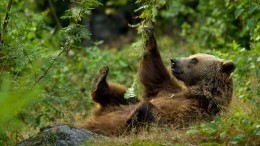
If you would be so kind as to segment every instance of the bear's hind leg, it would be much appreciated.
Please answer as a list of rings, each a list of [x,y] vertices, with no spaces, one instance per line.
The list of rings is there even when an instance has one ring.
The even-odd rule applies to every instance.
[[[101,68],[95,77],[92,84],[91,93],[92,100],[104,107],[109,105],[110,106],[117,106],[121,104],[126,105],[127,103],[128,105],[130,101],[129,101],[124,98],[124,94],[125,94],[127,88],[124,86],[119,84],[113,83],[108,83],[106,79],[109,72],[109,70],[108,66],[104,66],[106,67]],[[137,102],[137,100],[133,100],[130,102]]]
[[[135,109],[131,112],[127,119],[127,126],[128,124],[129,128],[134,127],[141,127],[145,125],[146,124],[151,123],[156,121],[155,117],[154,115],[156,111],[156,107],[151,103],[147,101],[146,101],[139,103]]]

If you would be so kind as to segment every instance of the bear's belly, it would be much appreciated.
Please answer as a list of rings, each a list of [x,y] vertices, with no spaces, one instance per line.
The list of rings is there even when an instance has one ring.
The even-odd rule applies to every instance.
[[[204,118],[204,114],[203,109],[199,108],[197,100],[193,99],[175,98],[177,99],[166,97],[162,97],[151,100],[151,103],[155,105],[155,106],[158,111],[158,120],[159,124],[170,124],[174,127],[182,127],[188,125]]]

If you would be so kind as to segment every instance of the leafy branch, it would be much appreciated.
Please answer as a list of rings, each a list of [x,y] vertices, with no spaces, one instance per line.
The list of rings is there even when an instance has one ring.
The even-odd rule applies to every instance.
[[[3,44],[4,44],[4,39],[3,36],[5,32],[6,34],[7,29],[6,31],[9,20],[9,17],[10,19],[9,15],[11,8],[13,0],[9,0],[7,8],[5,15],[4,22],[3,23],[2,32],[0,32],[0,43]]]
[[[58,55],[53,59],[51,63],[41,76],[39,77],[37,81],[36,80],[33,86],[34,88],[36,84],[41,81],[51,68],[59,57],[60,57],[62,53],[68,50],[69,50],[70,46],[70,43],[69,42],[65,44],[65,45]]]
[[[77,1],[73,0],[74,3],[78,4],[77,6],[68,11],[70,14],[66,16],[63,16],[62,19],[70,19],[72,24],[69,26],[61,29],[60,33],[67,38],[65,44],[59,54],[53,59],[51,63],[48,67],[43,73],[35,82],[33,86],[33,87],[43,79],[44,77],[49,71],[59,57],[65,52],[69,50],[73,42],[75,42],[79,41],[83,38],[88,38],[90,34],[85,32],[87,32],[87,31],[84,26],[79,24],[79,22],[83,19],[81,18],[86,18],[90,13],[92,9],[100,4],[98,1],[94,0],[85,0]],[[53,6],[51,0],[49,0],[49,3],[51,7],[53,15],[56,14]],[[59,23],[58,20],[58,18],[55,18],[57,23]],[[73,10],[76,10],[73,12],[77,12],[76,14],[72,13]]]
[[[134,25],[129,25],[132,27],[137,27],[137,29],[138,33],[142,33],[143,35],[143,28],[146,27],[150,27],[156,22],[156,18],[158,14],[158,10],[163,7],[166,3],[166,0],[155,1],[137,0],[136,3],[142,5],[137,9],[134,11],[137,12],[142,11],[140,15],[136,18],[139,18],[143,20],[139,23]]]
[[[34,74],[35,82],[37,78],[36,76],[36,72],[33,66],[33,63],[25,49],[23,49],[23,53],[28,60],[33,70]]]
[[[140,48],[144,48],[144,45],[147,38],[146,34],[144,30],[145,27],[152,27],[155,22],[156,22],[156,18],[158,15],[158,10],[163,7],[166,3],[168,1],[164,0],[161,0],[157,1],[153,0],[151,1],[141,0],[137,0],[136,3],[142,6],[139,7],[139,8],[134,11],[137,12],[141,11],[140,15],[137,18],[141,19],[142,21],[136,24],[131,25],[131,23],[129,26],[137,29],[137,32],[142,35],[142,39],[141,39],[131,45],[136,50]],[[142,53],[136,53],[139,54],[144,54]]]

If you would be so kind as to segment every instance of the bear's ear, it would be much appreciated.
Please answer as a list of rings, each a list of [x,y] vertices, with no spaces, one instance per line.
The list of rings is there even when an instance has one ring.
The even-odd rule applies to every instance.
[[[229,61],[225,62],[222,62],[221,68],[222,72],[228,74],[226,75],[230,75],[235,69],[235,64],[233,62]]]

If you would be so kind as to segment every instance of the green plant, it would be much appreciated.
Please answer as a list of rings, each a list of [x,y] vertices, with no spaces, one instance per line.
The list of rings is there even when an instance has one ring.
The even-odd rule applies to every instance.
[[[232,1],[228,0],[224,2],[215,0],[211,1],[207,1],[199,0],[195,1],[185,0],[178,0],[176,1],[167,1],[167,5],[166,9],[162,10],[160,14],[161,18],[167,19],[168,25],[170,24],[180,29],[181,31],[181,36],[185,38],[188,43],[193,43],[200,42],[197,44],[201,47],[211,48],[215,49],[230,48],[232,47],[232,42],[235,41],[243,47],[247,49],[254,48],[254,45],[258,44],[259,49],[259,43],[257,43],[259,39],[259,21],[260,17],[259,12],[259,7],[257,7],[257,2],[253,0],[251,1],[244,0],[238,1]]]
[[[84,0],[80,1],[71,1],[75,4],[72,11],[68,12],[71,23],[68,27],[64,28],[61,35],[59,29],[51,27],[45,22],[50,12],[49,9],[42,12],[33,10],[37,4],[31,1],[20,1],[4,0],[0,2],[0,29],[0,36],[1,40],[0,47],[0,71],[1,77],[0,79],[3,83],[0,89],[3,90],[0,97],[1,105],[1,123],[1,144],[14,144],[23,138],[20,133],[22,127],[30,128],[32,127],[36,128],[47,124],[66,115],[64,112],[74,107],[74,103],[70,102],[71,98],[76,97],[80,95],[72,86],[70,82],[70,77],[59,73],[68,72],[63,67],[66,63],[66,57],[64,55],[72,48],[79,44],[79,39],[88,37],[89,33],[82,33],[87,31],[80,23],[82,18],[88,16],[92,8],[98,4],[96,0],[88,1]],[[10,124],[7,126],[2,126],[11,121],[15,123],[23,123],[23,125],[13,126],[16,124]],[[9,75],[8,81],[4,80],[8,76],[3,72],[7,72]],[[42,86],[41,90],[36,86]],[[18,138],[12,135],[20,135]],[[69,116],[68,121],[72,120]],[[11,129],[19,129],[20,130],[13,130]],[[7,15],[9,17],[3,17]]]

